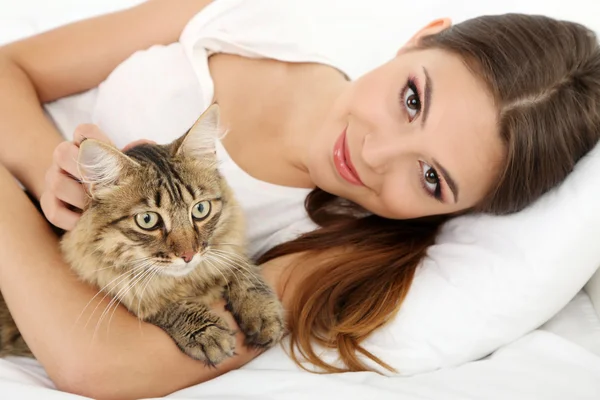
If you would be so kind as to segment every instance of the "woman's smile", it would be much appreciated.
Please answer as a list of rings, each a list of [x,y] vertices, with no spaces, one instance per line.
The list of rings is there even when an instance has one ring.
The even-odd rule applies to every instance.
[[[344,130],[335,143],[333,153],[333,158],[335,167],[339,175],[345,180],[353,185],[364,186],[364,185],[352,163],[350,152],[347,143],[346,128]]]

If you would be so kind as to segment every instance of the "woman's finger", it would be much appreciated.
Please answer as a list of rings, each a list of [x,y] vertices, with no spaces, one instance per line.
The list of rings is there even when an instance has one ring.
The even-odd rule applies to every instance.
[[[81,215],[68,209],[60,200],[53,196],[51,192],[45,190],[40,199],[40,205],[48,221],[57,227],[67,231],[72,230],[75,226]]]
[[[47,191],[51,192],[56,198],[67,204],[83,210],[88,200],[88,197],[82,184],[76,181],[71,177],[67,175],[55,164],[53,164],[47,174],[47,181],[46,179]]]
[[[72,142],[61,142],[55,149],[53,157],[54,161],[54,166],[77,179],[81,179],[78,166],[78,160],[79,148]]]
[[[86,139],[93,139],[107,143],[112,144],[112,141],[108,137],[97,125],[91,124],[81,124],[75,129],[73,137],[73,143],[78,146]]]

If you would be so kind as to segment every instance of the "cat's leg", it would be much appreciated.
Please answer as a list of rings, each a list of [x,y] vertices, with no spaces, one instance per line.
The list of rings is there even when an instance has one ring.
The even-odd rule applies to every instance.
[[[225,298],[227,302],[227,309],[232,313],[245,337],[245,345],[257,348],[269,348],[278,342],[283,336],[285,329],[285,323],[283,306],[274,292],[258,272],[257,267],[249,263],[243,268],[238,268],[237,276],[232,279],[225,291]]]
[[[210,311],[208,307],[201,303],[190,301],[185,301],[168,307],[152,317],[147,319],[147,321],[161,328],[169,334],[184,353],[195,359],[203,361],[208,365],[215,365],[234,354],[235,342],[234,332],[230,331],[226,322],[221,318]]]

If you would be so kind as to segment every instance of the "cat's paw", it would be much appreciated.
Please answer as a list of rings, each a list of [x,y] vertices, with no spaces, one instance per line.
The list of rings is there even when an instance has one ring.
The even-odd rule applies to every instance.
[[[204,327],[204,328],[189,334],[187,342],[181,347],[184,352],[191,357],[204,362],[210,366],[214,366],[220,363],[227,358],[235,355],[235,336],[223,321],[218,321],[217,323]]]
[[[265,349],[271,347],[282,339],[285,331],[285,323],[283,306],[273,293],[261,293],[247,298],[241,305],[238,310],[231,310],[241,330],[245,336],[245,344],[250,347]]]

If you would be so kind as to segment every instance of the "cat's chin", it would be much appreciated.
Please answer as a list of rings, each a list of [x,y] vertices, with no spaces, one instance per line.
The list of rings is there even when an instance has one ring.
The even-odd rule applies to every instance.
[[[181,260],[177,260],[168,266],[160,269],[160,273],[164,275],[176,277],[182,277],[187,275],[190,273],[199,265],[200,261],[196,256],[191,262],[187,263]]]

